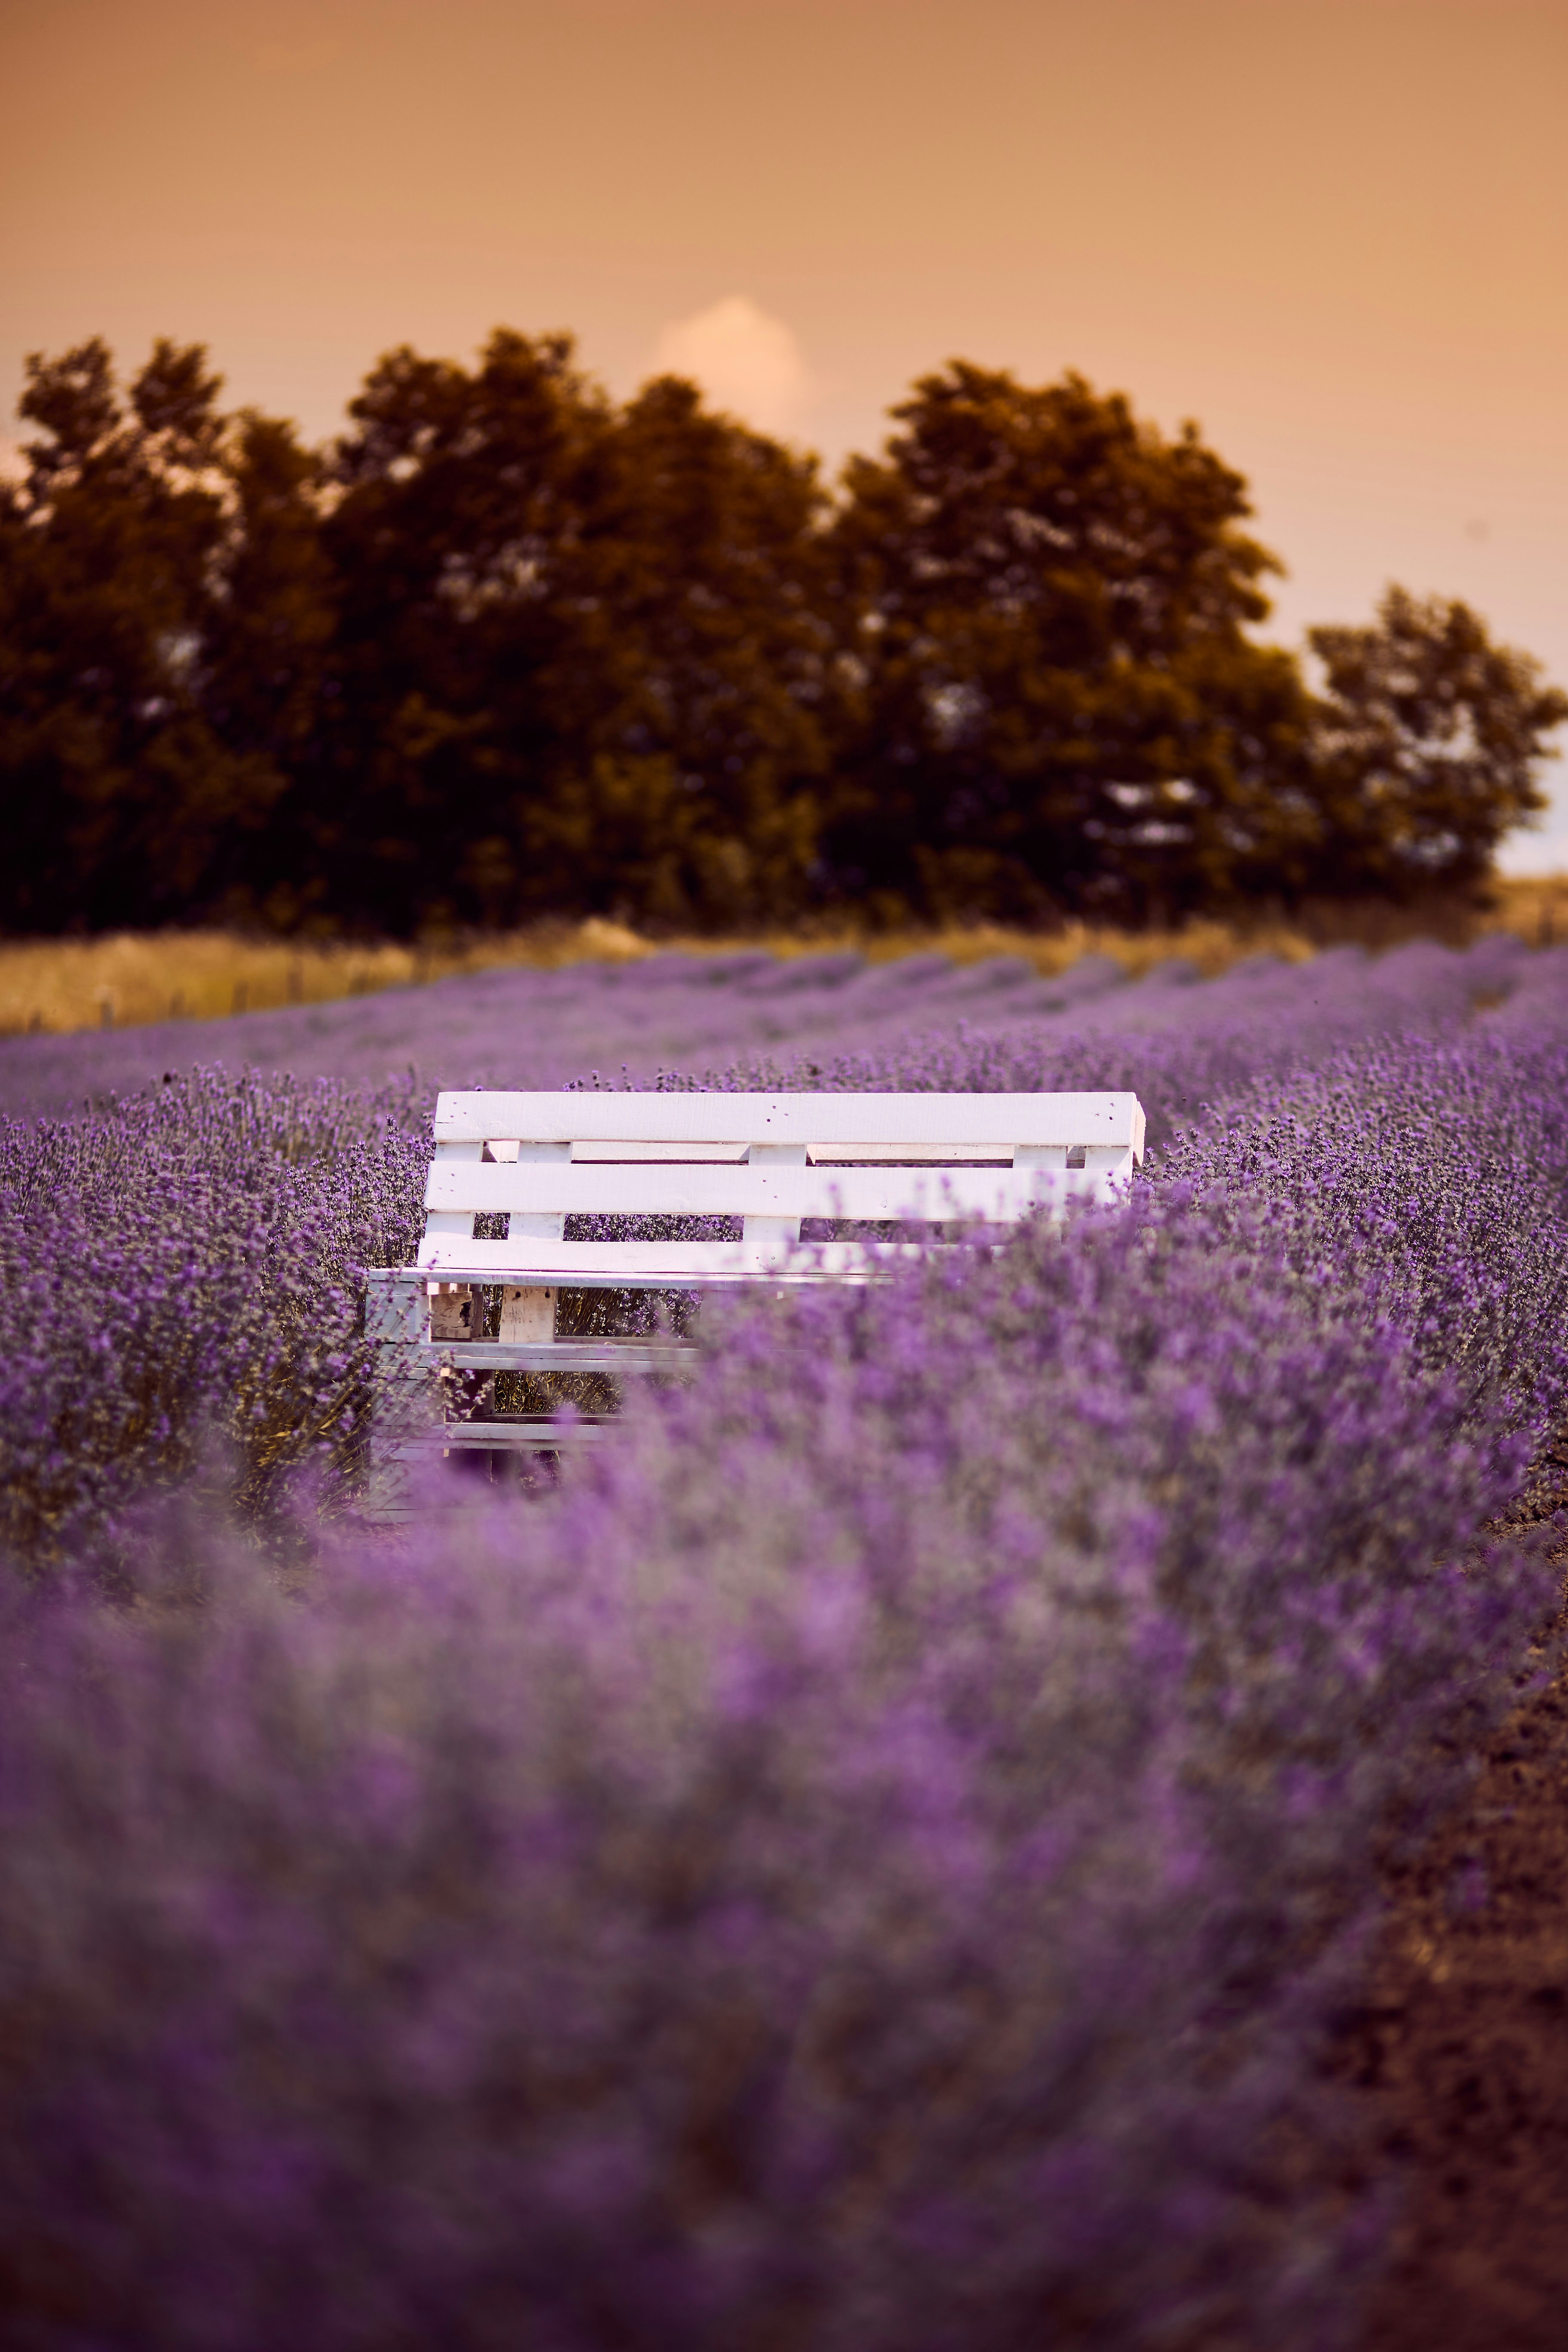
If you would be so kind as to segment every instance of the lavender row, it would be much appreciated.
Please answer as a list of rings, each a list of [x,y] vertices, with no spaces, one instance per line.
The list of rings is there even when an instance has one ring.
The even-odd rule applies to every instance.
[[[363,1266],[407,1259],[417,1244],[428,1145],[415,1130],[425,1122],[407,1095],[231,1078],[216,1070],[163,1086],[93,1118],[10,1123],[0,1130],[0,1529],[13,1554],[47,1562],[84,1523],[111,1513],[147,1485],[177,1483],[215,1444],[230,1461],[236,1507],[255,1515],[298,1473],[331,1464],[341,1482],[355,1474],[372,1402],[363,1326]]]
[[[1533,954],[1500,934],[1462,954],[1420,942],[1375,960],[1346,948],[1296,966],[1258,958],[1210,982],[1173,962],[1132,983],[1110,958],[1089,957],[1054,979],[1042,979],[1020,958],[999,957],[963,969],[934,953],[873,966],[851,952],[781,961],[760,951],[703,958],[671,953],[630,964],[491,971],[326,1004],[110,1033],[0,1039],[0,1101],[13,1115],[79,1113],[84,1099],[131,1094],[198,1065],[223,1063],[375,1087],[410,1077],[429,1096],[443,1086],[561,1087],[596,1068],[607,1082],[652,1083],[659,1070],[722,1070],[744,1059],[813,1062],[898,1052],[911,1034],[955,1036],[963,1024],[995,1034],[1145,1041],[1232,1038],[1231,1061],[1263,1034],[1305,1056],[1390,1030],[1445,1030],[1529,991],[1536,996],[1563,992],[1568,957]]]

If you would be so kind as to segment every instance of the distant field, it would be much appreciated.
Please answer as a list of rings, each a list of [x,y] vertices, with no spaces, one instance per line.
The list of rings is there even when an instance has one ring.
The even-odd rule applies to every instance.
[[[450,971],[429,982],[222,1015],[0,1037],[0,1106],[12,1117],[76,1113],[85,1102],[128,1096],[198,1066],[251,1069],[336,1085],[411,1084],[427,1099],[444,1085],[555,1088],[580,1081],[655,1085],[660,1072],[685,1072],[713,1082],[742,1062],[770,1087],[798,1066],[841,1071],[835,1083],[868,1084],[867,1058],[963,1035],[1074,1043],[1079,1084],[1134,1086],[1146,1097],[1170,1050],[1202,1028],[1219,1055],[1205,1070],[1205,1097],[1237,1081],[1230,1038],[1268,1018],[1300,1056],[1415,1024],[1428,1034],[1480,1015],[1511,1018],[1521,998],[1561,998],[1568,985],[1568,947],[1542,953],[1508,931],[1494,931],[1462,951],[1431,939],[1388,942],[1379,954],[1353,941],[1290,955],[1254,950],[1205,979],[1195,956],[1169,953],[1137,971],[1110,953],[1080,952],[1065,970],[1041,972],[1032,957],[965,934],[963,959],[931,950],[875,960],[853,949],[779,954],[760,944],[722,954],[675,950]]]
[[[1288,961],[1301,961],[1324,946],[1352,940],[1375,949],[1434,929],[1457,945],[1487,931],[1507,930],[1537,946],[1568,940],[1568,876],[1497,884],[1495,912],[1480,919],[1438,923],[1347,908],[1310,925],[1265,923],[1245,928],[1212,920],[1136,933],[1073,923],[1050,936],[984,926],[915,933],[778,933],[732,939],[646,940],[621,925],[598,919],[452,942],[353,944],[261,940],[215,930],[115,935],[98,939],[0,942],[0,1035],[128,1027],[183,1019],[204,1021],[300,1004],[322,1003],[495,968],[552,969],[579,962],[623,962],[673,949],[704,957],[760,950],[787,958],[852,947],[876,964],[933,950],[962,965],[1004,955],[1021,957],[1042,977],[1053,977],[1089,955],[1110,956],[1134,980],[1174,957],[1187,961],[1205,977],[1216,977],[1243,958],[1266,952]]]

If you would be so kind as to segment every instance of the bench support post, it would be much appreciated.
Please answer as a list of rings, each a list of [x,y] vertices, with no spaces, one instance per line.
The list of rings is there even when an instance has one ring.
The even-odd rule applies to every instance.
[[[411,1428],[437,1421],[443,1412],[438,1379],[429,1370],[424,1351],[431,1336],[432,1307],[428,1279],[419,1270],[373,1268],[366,1273],[365,1337],[376,1346],[374,1376],[379,1397],[370,1439],[363,1509],[367,1518],[398,1518],[406,1515],[406,1464],[401,1455]]]
[[[745,1243],[763,1242],[783,1243],[792,1246],[799,1244],[802,1220],[767,1216],[745,1216],[742,1221],[742,1238]],[[780,1167],[805,1167],[807,1163],[806,1145],[775,1145],[752,1143],[746,1155],[747,1164]]]
[[[529,1288],[508,1286],[502,1287],[500,1340],[522,1344],[545,1344],[555,1339],[555,1318],[557,1293],[554,1287]]]

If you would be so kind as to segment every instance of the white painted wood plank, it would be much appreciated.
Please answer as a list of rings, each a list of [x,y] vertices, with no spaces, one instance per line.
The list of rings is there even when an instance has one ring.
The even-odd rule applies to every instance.
[[[365,1338],[380,1342],[417,1343],[426,1339],[429,1324],[428,1286],[422,1276],[409,1269],[372,1268],[366,1271]]]
[[[474,1340],[480,1336],[479,1327],[483,1321],[482,1304],[475,1299],[470,1285],[455,1285],[451,1288],[439,1288],[430,1300],[430,1336],[435,1340]],[[461,1245],[472,1249],[471,1238]]]
[[[464,1241],[437,1235],[421,1244],[420,1265],[447,1277],[479,1282],[547,1282],[571,1287],[700,1289],[707,1286],[756,1280],[793,1283],[867,1279],[900,1260],[944,1254],[963,1244],[841,1242],[802,1244],[791,1250],[785,1244],[673,1242],[565,1243],[556,1244]]]
[[[524,1138],[512,1148],[512,1165],[537,1168],[569,1168],[572,1155],[570,1144],[534,1141]],[[513,1215],[510,1230],[514,1236],[559,1241],[563,1237],[564,1213],[558,1212]],[[533,1336],[519,1332],[518,1337]]]
[[[1142,1156],[1143,1121],[1137,1097],[1131,1093],[746,1095],[718,1093],[526,1093],[451,1092],[439,1095],[434,1128],[438,1142],[483,1141],[494,1136],[539,1143],[616,1139],[735,1143],[931,1142],[1016,1144],[1122,1144]]]
[[[720,1183],[733,1183],[738,1177],[744,1182],[767,1184],[769,1179],[785,1171],[791,1176],[805,1176],[807,1152],[805,1143],[771,1142],[751,1145],[745,1170],[720,1175]],[[778,1209],[764,1197],[763,1207],[749,1209],[742,1219],[742,1240],[749,1244],[793,1246],[801,1240],[801,1213]]]
[[[747,1243],[655,1242],[524,1244],[469,1241],[437,1235],[421,1244],[421,1265],[448,1280],[549,1282],[571,1286],[700,1288],[709,1285],[764,1279],[804,1281],[861,1278],[900,1258],[929,1255],[923,1244],[835,1243],[795,1248]]]
[[[434,1454],[472,1451],[554,1451],[601,1443],[619,1433],[612,1423],[580,1422],[564,1423],[472,1422],[448,1424],[399,1443],[389,1449],[390,1459],[410,1462],[425,1460]]]
[[[553,1340],[555,1328],[556,1294],[554,1287],[518,1287],[509,1286],[503,1289],[498,1338],[504,1343],[547,1343]]]
[[[565,1340],[530,1345],[490,1340],[433,1345],[422,1350],[422,1359],[432,1370],[447,1364],[456,1369],[491,1372],[518,1370],[573,1372],[599,1371],[619,1374],[651,1371],[674,1371],[691,1364],[700,1352],[694,1344],[680,1342],[648,1343],[633,1339]]]
[[[431,1211],[530,1214],[531,1230],[542,1222],[540,1212],[595,1215],[733,1216],[795,1222],[805,1217],[872,1220],[975,1217],[1008,1223],[1072,1193],[1094,1190],[1094,1183],[1069,1183],[1069,1177],[1131,1172],[1131,1150],[1106,1146],[1104,1169],[951,1169],[662,1166],[612,1168],[577,1164],[549,1168],[480,1165],[431,1169],[426,1197]],[[524,1238],[514,1221],[510,1238]]]
[[[471,1165],[477,1167],[482,1160],[484,1147],[482,1140],[454,1139],[437,1140],[432,1165],[447,1170]],[[472,1210],[458,1212],[449,1208],[438,1208],[426,1218],[426,1232],[472,1236]]]

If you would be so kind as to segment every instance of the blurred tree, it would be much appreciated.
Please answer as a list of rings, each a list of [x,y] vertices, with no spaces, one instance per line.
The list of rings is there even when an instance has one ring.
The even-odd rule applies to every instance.
[[[1269,609],[1257,583],[1278,562],[1236,526],[1248,511],[1244,483],[1187,428],[1172,443],[1074,373],[1041,391],[961,361],[917,383],[881,460],[851,459],[836,537],[844,610],[842,745],[824,847],[833,886],[845,897],[879,903],[889,916],[982,913],[1031,920],[1069,911],[1134,920],[1226,900],[1241,869],[1300,830],[1305,813],[1272,783],[1300,758],[1310,718],[1305,689],[1291,656],[1253,645],[1243,632]]]
[[[160,341],[122,400],[107,348],[96,338],[54,361],[30,357],[20,413],[40,434],[25,446],[26,478],[0,488],[0,766],[8,852],[0,883],[0,919],[13,930],[158,922],[203,906],[230,839],[263,820],[284,779],[263,754],[226,742],[205,710],[207,644],[225,593],[222,573],[232,503],[216,378],[206,373],[204,351]]]
[[[809,903],[816,824],[816,782],[827,762],[823,707],[834,642],[823,608],[827,572],[821,528],[826,504],[814,461],[703,407],[696,387],[675,378],[652,381],[617,417],[599,446],[580,539],[563,570],[574,620],[567,661],[550,678],[551,700],[569,736],[552,791],[523,821],[542,865],[577,873],[597,907],[711,928],[790,918]]]
[[[310,789],[322,736],[323,685],[336,625],[331,577],[322,541],[324,470],[320,457],[300,447],[291,425],[247,411],[234,421],[224,444],[229,509],[218,587],[207,616],[202,706],[216,735],[262,782],[253,801],[236,814],[211,871],[207,899],[213,913],[234,919],[287,922],[307,910],[328,912],[323,877],[299,864],[300,804]]]
[[[1462,602],[1416,598],[1391,585],[1371,626],[1321,626],[1309,632],[1309,643],[1324,667],[1327,691],[1315,707],[1312,753],[1314,836],[1302,880],[1323,898],[1375,897],[1402,902],[1433,890],[1469,892],[1485,878],[1502,835],[1547,804],[1535,781],[1549,733],[1568,718],[1568,695],[1542,684],[1540,667],[1531,656],[1492,642],[1482,621]]]
[[[455,919],[500,924],[552,905],[567,877],[528,869],[515,813],[540,801],[562,756],[561,730],[542,680],[566,668],[572,621],[563,585],[563,556],[582,536],[585,472],[611,422],[606,402],[574,368],[569,337],[526,338],[502,331],[492,337],[474,372],[401,348],[382,359],[350,407],[351,425],[328,463],[334,501],[323,530],[336,609],[336,634],[324,683],[321,740],[299,813],[300,870],[314,874],[337,916],[395,932]]]
[[[694,385],[660,377],[618,409],[576,368],[571,339],[499,331],[472,370],[395,350],[370,373],[334,447],[312,454],[281,421],[222,412],[203,350],[160,342],[124,394],[101,341],[27,364],[26,476],[0,486],[0,802],[7,832],[0,925],[43,931],[216,918],[384,931],[607,911],[649,925],[738,928],[795,919],[833,898],[884,919],[1092,915],[1135,922],[1245,903],[1473,889],[1506,829],[1542,805],[1534,772],[1568,702],[1463,606],[1389,592],[1373,626],[1313,631],[1327,691],[1312,697],[1292,656],[1251,642],[1273,558],[1241,531],[1246,486],[1187,427],[1172,442],[1072,374],[1040,391],[961,362],[915,385],[881,460],[852,459],[835,509],[811,459],[704,407]]]
[[[311,800],[315,841],[331,876],[332,901],[396,929],[448,919],[499,924],[542,912],[616,911],[645,921],[709,923],[760,919],[800,906],[814,844],[809,783],[825,757],[816,713],[829,646],[812,587],[823,567],[814,465],[702,408],[695,389],[667,378],[616,413],[574,368],[568,337],[530,341],[504,331],[492,338],[475,373],[400,351],[382,362],[357,400],[333,469],[342,495],[326,528],[340,604],[331,771]]]

